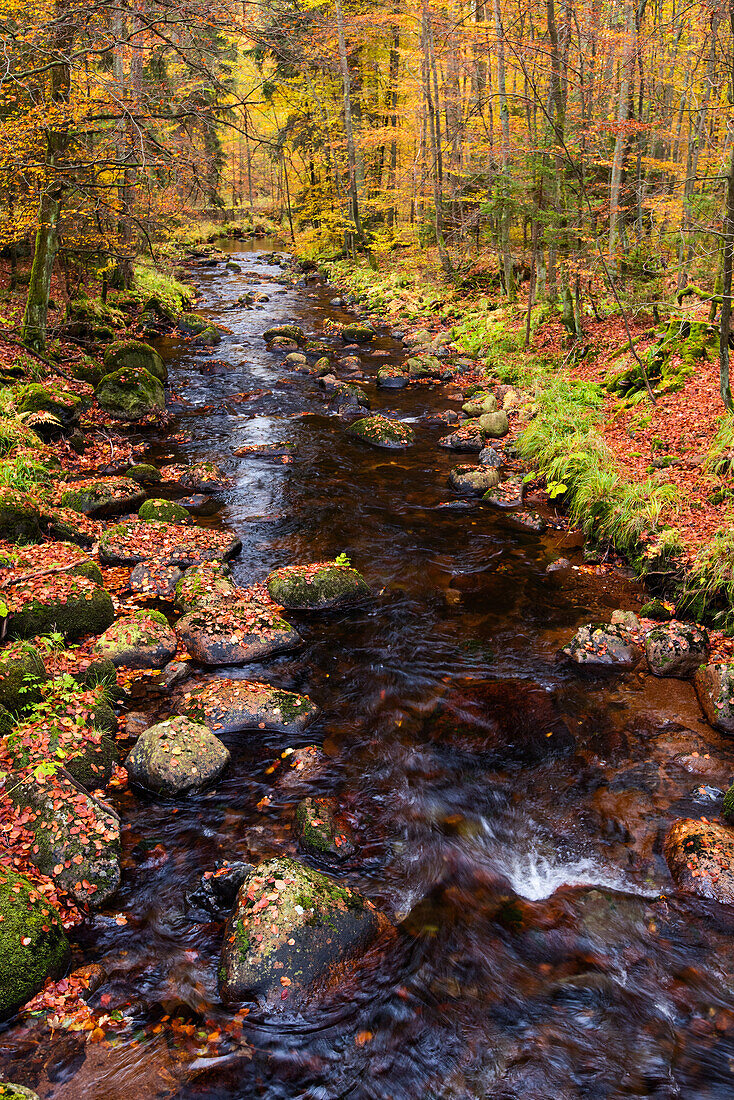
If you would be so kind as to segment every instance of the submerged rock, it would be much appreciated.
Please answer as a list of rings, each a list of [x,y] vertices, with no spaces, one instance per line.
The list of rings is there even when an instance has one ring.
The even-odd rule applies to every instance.
[[[245,599],[217,604],[206,604],[187,613],[176,625],[176,635],[192,658],[202,664],[211,666],[244,664],[297,648],[302,641],[298,632],[273,609]]]
[[[360,344],[367,343],[374,339],[376,333],[370,326],[355,324],[351,324],[343,327],[341,335],[345,343],[353,343]]]
[[[165,397],[162,383],[145,369],[126,367],[104,376],[95,391],[95,396],[101,408],[115,419],[134,421],[165,408]]]
[[[276,760],[267,768],[267,774],[273,774],[282,787],[291,788],[311,781],[322,774],[326,766],[327,758],[322,748],[317,745],[308,745],[295,749],[291,747],[284,750]]]
[[[97,641],[95,649],[100,656],[108,659],[117,667],[124,667],[132,669],[161,669],[175,656],[177,645],[176,635],[167,623],[161,623],[145,613],[120,619],[111,625]]]
[[[215,491],[228,483],[228,478],[214,462],[208,460],[184,465],[174,464],[163,467],[160,471],[164,480],[172,482],[192,491],[204,493]]]
[[[499,484],[499,475],[496,469],[488,468],[483,466],[461,465],[451,469],[448,478],[448,485],[456,492],[471,496],[480,496]]]
[[[671,874],[678,888],[685,893],[734,905],[734,831],[720,824],[692,819],[681,819],[672,824],[665,838],[663,850]]]
[[[281,1005],[285,999],[290,1008],[317,991],[317,983],[333,984],[333,972],[363,951],[389,923],[363,896],[292,859],[274,858],[263,863],[250,874],[240,888],[235,906],[225,929],[219,974],[220,994],[226,1003],[258,998]]]
[[[356,421],[347,428],[347,434],[373,446],[389,449],[400,449],[411,445],[415,438],[413,429],[408,425],[381,415],[377,414]]]
[[[322,562],[299,566],[287,566],[276,570],[269,575],[266,582],[270,596],[278,604],[289,610],[321,610],[344,607],[363,602],[371,596],[370,589],[361,574],[350,566],[331,562]]]
[[[120,829],[118,816],[101,803],[78,788],[61,774],[56,774],[42,782],[31,776],[20,781],[12,780],[8,794],[15,805],[24,811],[27,818],[26,828],[34,834],[35,844],[31,852],[31,859],[41,872],[51,877],[78,902],[94,908],[101,907],[116,891],[120,882]]]
[[[194,720],[203,722],[216,732],[227,733],[252,729],[266,729],[295,734],[300,733],[319,715],[319,708],[306,696],[285,691],[257,681],[222,679],[216,679],[186,693],[179,704],[179,710]]]
[[[642,649],[621,627],[611,624],[588,624],[579,628],[570,643],[563,649],[563,653],[576,664],[590,669],[624,671],[629,671],[636,667],[642,656]]]
[[[697,669],[694,675],[694,685],[700,704],[709,723],[713,726],[727,733],[734,733],[734,665],[723,663],[713,663]]]
[[[685,623],[672,622],[653,629],[645,636],[645,651],[650,670],[657,677],[678,677],[683,678],[691,675],[706,661],[710,648],[708,635],[705,630]]]
[[[173,797],[191,790],[198,790],[214,780],[223,772],[230,760],[230,752],[207,726],[183,716],[177,716],[154,725],[141,734],[125,762],[125,766],[132,781],[155,793]]]
[[[71,953],[58,911],[33,885],[28,879],[2,867],[0,871],[0,989],[0,1019],[5,1019],[16,1012],[42,988],[47,978],[58,979],[65,973]]]
[[[300,802],[296,808],[294,823],[294,833],[301,848],[310,855],[327,862],[339,862],[351,858],[357,850],[351,828],[335,811],[335,803],[333,799],[316,798],[309,797]]]

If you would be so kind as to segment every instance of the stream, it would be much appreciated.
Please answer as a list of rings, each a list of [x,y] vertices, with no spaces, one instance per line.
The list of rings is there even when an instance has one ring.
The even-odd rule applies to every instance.
[[[108,1044],[11,1025],[0,1035],[0,1071],[51,1100],[375,1098],[381,1100],[611,1100],[618,1097],[732,1098],[734,1088],[734,913],[676,893],[662,855],[662,837],[674,817],[717,815],[721,804],[702,787],[725,788],[734,770],[730,748],[703,720],[690,684],[638,675],[605,679],[584,676],[558,661],[558,651],[580,623],[639,606],[645,593],[624,574],[576,568],[548,575],[547,565],[563,555],[581,568],[581,550],[563,549],[561,531],[533,534],[484,504],[461,505],[446,487],[451,466],[471,459],[436,447],[447,426],[429,418],[461,403],[444,385],[419,384],[391,392],[373,384],[379,366],[405,361],[406,349],[385,330],[360,356],[372,410],[396,415],[415,427],[416,445],[397,453],[354,442],[314,379],[282,368],[283,352],[267,351],[262,331],[288,321],[337,347],[324,322],[354,320],[330,302],[337,290],[314,283],[290,288],[274,282],[281,269],[259,258],[269,242],[224,244],[243,272],[196,268],[202,313],[231,331],[211,353],[173,340],[161,341],[170,372],[168,404],[176,423],[150,452],[152,462],[213,460],[232,478],[219,508],[198,522],[234,529],[244,546],[232,569],[239,586],[260,582],[273,568],[347,555],[378,596],[366,607],[316,616],[288,615],[307,643],[299,652],[225,672],[309,695],[323,711],[298,744],[322,744],[327,760],[323,773],[296,786],[280,783],[269,767],[291,743],[278,733],[225,735],[233,760],[216,787],[173,803],[124,792],[116,796],[123,823],[123,886],[114,903],[78,931],[74,965],[99,961],[109,976],[100,992],[131,1021]],[[336,797],[357,831],[359,851],[338,874],[399,924],[399,940],[358,974],[342,997],[301,1016],[242,1016],[241,1040],[195,1057],[169,1022],[225,1033],[234,1011],[218,1002],[216,975],[223,924],[194,918],[184,898],[220,859],[256,861],[274,853],[297,854],[290,829],[295,804],[308,794]],[[238,447],[286,442],[290,454],[232,456]],[[260,308],[232,308],[246,290],[270,295]],[[147,700],[157,715],[166,702]]]

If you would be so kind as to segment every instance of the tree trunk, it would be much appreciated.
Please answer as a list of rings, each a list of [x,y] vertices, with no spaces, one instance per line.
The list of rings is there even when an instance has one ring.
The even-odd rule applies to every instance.
[[[507,102],[504,30],[502,23],[500,8],[500,0],[494,0],[494,20],[497,45],[497,67],[499,104],[502,134],[502,148],[501,152],[502,166],[500,200],[498,216],[499,241],[506,294],[510,301],[514,302],[516,295],[512,256],[510,244],[511,204],[509,111]]]
[[[633,77],[635,13],[633,0],[626,0],[626,40],[621,63],[620,83],[617,116],[617,133],[615,143],[610,181],[609,264],[612,273],[616,273],[616,253],[624,222],[624,214],[620,202],[621,189],[626,149],[628,144],[627,123],[629,119],[631,81]]]
[[[344,126],[347,149],[348,169],[348,186],[350,211],[357,240],[363,247],[364,238],[360,215],[357,173],[357,162],[352,123],[351,88],[351,81],[347,56],[341,0],[335,0],[337,27],[339,60],[343,87],[343,104]]]

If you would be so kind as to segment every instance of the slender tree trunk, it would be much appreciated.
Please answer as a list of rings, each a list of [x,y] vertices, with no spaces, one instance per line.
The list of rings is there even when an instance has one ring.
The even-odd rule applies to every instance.
[[[442,194],[439,176],[439,155],[437,129],[437,112],[431,89],[431,50],[430,46],[431,20],[427,0],[423,0],[422,13],[422,33],[424,92],[427,110],[428,130],[431,152],[431,173],[434,203],[434,224],[435,238],[442,269],[447,276],[453,273],[451,262],[444,240],[442,218]]]
[[[616,273],[616,253],[624,223],[624,213],[620,203],[621,189],[626,149],[628,144],[627,124],[629,119],[631,82],[633,78],[635,12],[633,0],[626,0],[626,39],[621,64],[619,95],[616,123],[617,128],[610,181],[610,208],[608,260],[612,273]]]
[[[357,173],[357,161],[352,122],[351,83],[344,30],[343,14],[341,0],[335,0],[338,42],[338,50],[343,89],[343,104],[344,126],[347,149],[349,205],[356,237],[360,245],[364,246],[364,238],[360,215]]]
[[[724,406],[730,412],[734,411],[734,403],[732,399],[730,375],[730,355],[729,342],[731,331],[732,293],[732,275],[734,263],[734,135],[730,135],[731,147],[727,182],[726,205],[723,230],[723,252],[722,305],[720,323],[720,391]],[[732,37],[729,65],[731,85],[730,96],[734,96],[734,0],[729,0],[729,18]]]
[[[515,301],[516,291],[510,242],[511,208],[510,151],[509,113],[506,89],[505,42],[500,7],[500,0],[494,0],[494,19],[497,47],[498,94],[502,134],[501,158],[502,162],[500,201],[498,215],[499,240],[506,295],[510,301]]]

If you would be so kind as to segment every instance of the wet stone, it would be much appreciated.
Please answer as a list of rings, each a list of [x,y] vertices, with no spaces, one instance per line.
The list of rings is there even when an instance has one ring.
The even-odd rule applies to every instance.
[[[154,793],[171,797],[202,788],[216,779],[225,770],[230,758],[229,751],[207,726],[183,716],[177,716],[152,726],[141,734],[125,763],[131,781]]]
[[[205,871],[197,885],[186,893],[186,905],[189,910],[199,910],[206,914],[206,919],[213,917],[219,920],[226,919],[231,912],[240,887],[254,869],[252,864],[241,861],[222,861],[215,866],[214,870]]]
[[[713,726],[727,733],[734,733],[734,665],[722,663],[713,663],[698,669],[694,675],[694,685],[698,698],[707,720]]]
[[[439,440],[438,445],[442,448],[462,453],[478,453],[482,451],[485,445],[485,441],[479,426],[475,421],[461,426],[453,432]]]
[[[488,445],[484,447],[479,453],[478,458],[479,463],[486,467],[498,469],[503,465],[503,456],[496,448]]]
[[[188,613],[176,624],[176,636],[192,658],[202,664],[211,666],[244,664],[293,650],[301,644],[302,640],[298,632],[273,609],[247,600],[227,601],[221,604],[207,604]]]
[[[249,730],[271,730],[293,734],[301,733],[318,715],[319,709],[307,696],[288,692],[260,682],[219,678],[187,692],[179,702],[178,709],[193,720],[203,722],[218,734]]]
[[[284,750],[280,755],[268,768],[266,774],[272,775],[281,787],[290,788],[307,783],[323,774],[327,762],[327,758],[322,748],[317,745],[308,745],[295,749],[290,747]]]
[[[543,533],[546,529],[547,525],[545,520],[537,512],[531,511],[524,511],[520,512],[512,512],[509,517],[510,521],[518,526],[535,533]]]
[[[405,371],[397,367],[386,366],[379,369],[377,376],[377,384],[378,388],[391,389],[401,389],[406,387],[409,383],[409,378]]]
[[[226,1004],[256,998],[289,1010],[333,984],[333,971],[341,964],[360,955],[388,924],[371,903],[354,891],[291,859],[275,857],[258,866],[240,887],[236,903],[225,929],[219,974],[220,993]]]
[[[181,575],[176,585],[175,594],[175,605],[178,610],[184,613],[191,611],[195,608],[212,603],[220,603],[232,597],[237,588],[231,578],[229,567],[224,563],[214,561],[192,566]]]
[[[693,674],[707,659],[710,647],[708,635],[704,629],[684,623],[670,622],[653,629],[645,636],[645,652],[650,670],[655,676],[684,678]]]
[[[296,808],[294,823],[294,833],[301,849],[318,860],[330,863],[337,863],[351,858],[357,850],[352,831],[349,825],[336,810],[335,800],[322,798],[305,798]]]
[[[206,561],[229,560],[243,549],[240,540],[228,532],[156,522],[147,523],[136,521],[116,525],[104,531],[100,540],[99,556],[102,563],[112,565],[133,565],[146,561],[154,560],[159,564],[175,564],[186,567]]]
[[[489,504],[501,509],[508,509],[521,508],[523,504],[524,486],[521,478],[511,478],[499,484],[497,488],[490,490],[482,499]]]
[[[389,449],[400,449],[410,446],[415,440],[413,429],[400,421],[377,414],[355,421],[347,430],[348,434],[372,446]]]
[[[592,670],[629,671],[636,667],[642,657],[642,651],[623,629],[615,625],[599,624],[588,624],[579,628],[570,643],[563,649],[563,653],[575,664]]]
[[[673,880],[682,892],[734,905],[734,830],[721,824],[683,818],[672,825],[665,838],[663,850]]]
[[[449,487],[458,493],[468,496],[481,496],[485,493],[499,484],[499,475],[496,469],[486,467],[463,464],[453,468],[448,475],[448,481]]]

